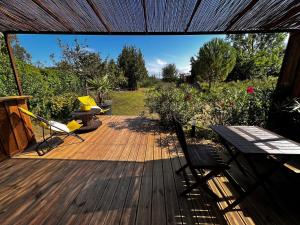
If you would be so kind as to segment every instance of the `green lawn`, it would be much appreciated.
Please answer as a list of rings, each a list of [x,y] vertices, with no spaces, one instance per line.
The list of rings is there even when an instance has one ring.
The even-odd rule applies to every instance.
[[[140,88],[139,90],[135,91],[118,91],[114,92],[111,94],[112,100],[112,114],[115,115],[140,115],[145,111],[146,111],[144,103],[146,89],[144,88]]]

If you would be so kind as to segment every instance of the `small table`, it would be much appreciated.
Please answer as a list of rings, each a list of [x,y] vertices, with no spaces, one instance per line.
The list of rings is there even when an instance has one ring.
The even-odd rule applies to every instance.
[[[72,115],[74,119],[80,119],[82,122],[83,126],[79,129],[76,131],[81,133],[85,132],[88,132],[96,129],[102,124],[100,120],[96,117],[95,116],[95,112],[92,110],[88,110],[90,111],[76,111],[72,113]]]
[[[216,125],[210,127],[214,132],[218,134],[223,144],[226,148],[231,156],[227,163],[229,164],[234,161],[235,161],[241,171],[247,176],[246,171],[237,159],[238,155],[242,154],[246,160],[250,167],[256,180],[251,186],[245,189],[233,179],[229,180],[241,195],[232,203],[227,208],[229,209],[234,207],[240,203],[244,199],[257,188],[261,186],[269,193],[264,184],[271,175],[294,155],[300,155],[300,144],[284,137],[262,128],[254,126],[228,126]],[[251,156],[254,156],[267,157],[272,155],[281,156],[271,168],[262,174],[255,165]]]

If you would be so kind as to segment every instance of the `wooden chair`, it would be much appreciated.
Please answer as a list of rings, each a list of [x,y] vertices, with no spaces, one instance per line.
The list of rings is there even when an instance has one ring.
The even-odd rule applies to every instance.
[[[197,144],[199,145],[189,145],[187,144],[185,136],[181,123],[173,115],[173,120],[175,127],[176,134],[182,150],[186,159],[186,164],[176,171],[177,175],[178,173],[183,172],[186,181],[189,187],[180,194],[184,196],[190,192],[197,187],[201,187],[210,196],[215,200],[219,200],[219,197],[209,188],[207,183],[209,180],[223,172],[227,173],[226,170],[229,169],[229,166],[223,162],[223,161],[216,151],[211,147],[207,145]],[[186,168],[189,168],[196,182],[191,185],[188,184],[190,183],[185,171]],[[206,170],[208,172],[205,174]]]

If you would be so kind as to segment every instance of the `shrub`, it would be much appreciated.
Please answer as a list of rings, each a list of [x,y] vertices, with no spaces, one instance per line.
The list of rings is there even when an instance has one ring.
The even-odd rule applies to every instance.
[[[74,109],[78,108],[79,103],[78,105],[77,97],[78,97],[76,93],[64,93],[64,94],[56,96],[51,97],[48,102],[47,107],[49,109],[49,113],[48,115],[53,119],[66,120],[71,116],[71,112],[75,110]]]
[[[147,95],[146,104],[152,112],[158,113],[162,124],[167,125],[171,124],[171,113],[174,112],[178,115],[183,122],[189,122],[192,118],[196,119],[197,126],[207,129],[209,125],[214,124],[239,125],[254,125],[265,126],[267,121],[272,97],[275,87],[276,78],[269,78],[265,80],[256,80],[241,82],[218,83],[216,86],[214,86],[209,93],[204,87],[201,92],[190,86],[186,85],[182,85],[176,88],[174,84],[162,85],[150,90]],[[253,90],[249,89],[247,90],[248,87],[253,87]]]
[[[160,122],[165,126],[169,126],[172,122],[172,113],[175,113],[177,117],[184,122],[188,122],[197,114],[202,111],[203,108],[200,96],[195,88],[192,88],[187,85],[182,85],[177,89],[174,84],[170,83],[169,84],[161,85],[155,88],[148,91],[146,99],[146,105],[149,109],[152,114],[154,112],[159,114],[160,118]]]

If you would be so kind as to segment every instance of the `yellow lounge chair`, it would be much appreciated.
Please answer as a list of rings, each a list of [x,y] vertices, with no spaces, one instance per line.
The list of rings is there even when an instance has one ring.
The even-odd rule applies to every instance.
[[[99,111],[100,113],[104,113],[110,110],[111,109],[103,109],[97,105],[97,104],[94,99],[90,96],[80,96],[82,97],[78,97],[78,99],[82,105],[88,109],[92,109],[93,111],[93,109]]]
[[[49,121],[42,117],[36,115],[26,109],[19,107],[18,107],[21,112],[29,116],[38,121],[43,130],[43,142],[39,143],[36,149],[37,152],[40,156],[44,154],[44,152],[41,153],[41,149],[40,151],[39,148],[43,143],[47,143],[48,147],[49,145],[48,140],[58,133],[66,134],[68,136],[73,136],[79,139],[83,142],[85,140],[75,133],[74,132],[79,129],[82,125],[77,122],[74,120],[71,121],[66,125],[62,123],[54,121]],[[44,130],[49,128],[50,132],[50,136],[46,138],[45,139],[45,134]]]

